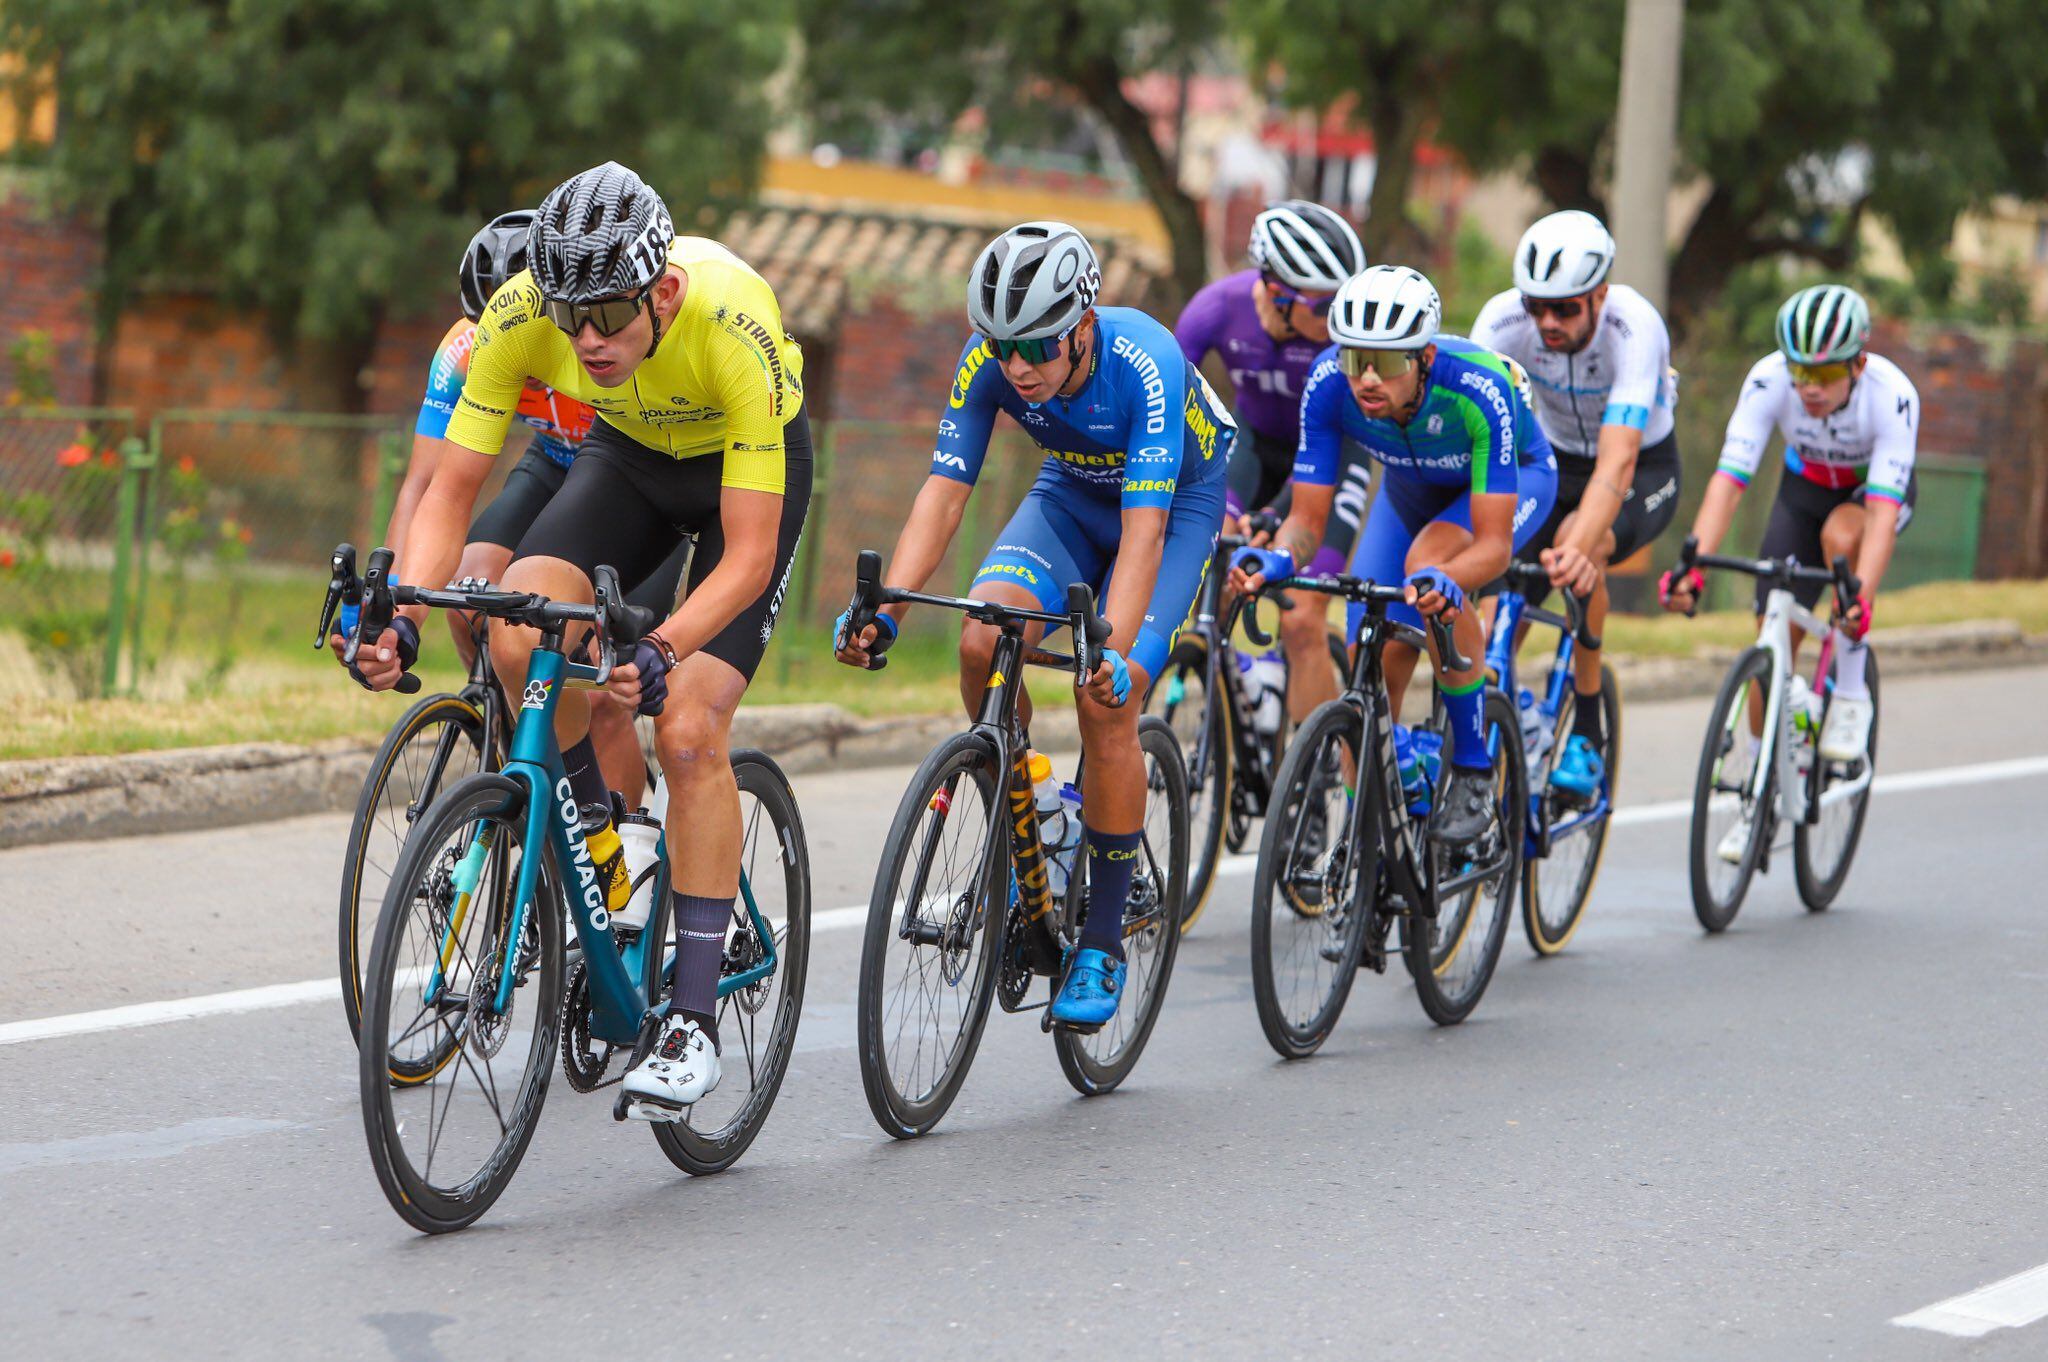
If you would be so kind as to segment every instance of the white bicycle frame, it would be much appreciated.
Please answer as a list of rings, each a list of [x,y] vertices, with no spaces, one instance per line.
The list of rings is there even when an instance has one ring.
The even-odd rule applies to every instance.
[[[1828,655],[1826,643],[1832,627],[1798,603],[1792,592],[1781,587],[1769,591],[1757,643],[1771,653],[1772,663],[1767,691],[1762,741],[1769,745],[1759,756],[1750,778],[1749,801],[1760,810],[1766,778],[1775,764],[1781,811],[1786,821],[1795,824],[1807,821],[1809,809],[1806,781],[1795,765],[1792,718],[1787,701],[1795,657],[1789,630],[1795,625],[1823,642],[1813,687],[1815,695],[1822,692]],[[1873,763],[1866,760],[1856,778],[1824,789],[1820,801],[1823,809],[1860,796],[1873,777]],[[1817,739],[1811,759],[1820,761]]]

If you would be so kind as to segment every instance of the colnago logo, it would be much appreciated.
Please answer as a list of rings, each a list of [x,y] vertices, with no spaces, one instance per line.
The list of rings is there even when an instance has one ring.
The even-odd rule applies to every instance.
[[[545,707],[551,684],[536,680],[529,680],[525,687],[522,705],[522,709],[539,709]]]
[[[559,780],[554,792],[571,854],[571,869],[575,879],[574,893],[582,903],[591,927],[598,931],[607,931],[610,922],[604,889],[599,883],[590,853],[583,835],[580,816],[572,788],[566,776]]]
[[[967,394],[980,367],[992,357],[992,351],[986,341],[968,351],[962,360],[949,399],[949,405],[955,409],[964,408]]]
[[[1156,362],[1126,336],[1118,336],[1113,341],[1112,352],[1126,360],[1137,374],[1144,386],[1146,405],[1146,434],[1155,436],[1163,434],[1166,428],[1166,407],[1163,381]]]

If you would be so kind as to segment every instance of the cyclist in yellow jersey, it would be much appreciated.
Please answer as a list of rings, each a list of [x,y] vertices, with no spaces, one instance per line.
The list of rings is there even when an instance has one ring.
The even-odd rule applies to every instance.
[[[442,581],[454,567],[471,510],[529,376],[599,412],[560,490],[522,538],[503,585],[560,600],[590,602],[594,568],[609,563],[627,583],[646,577],[688,532],[698,536],[685,602],[613,672],[612,693],[656,718],[661,762],[670,793],[666,838],[673,871],[677,953],[671,1011],[652,1053],[623,1080],[642,1108],[677,1113],[716,1087],[719,1079],[716,985],[738,885],[741,833],[738,792],[729,762],[730,722],[772,633],[810,494],[812,463],[797,344],[784,332],[774,291],[751,268],[713,240],[676,237],[666,206],[630,169],[608,162],[559,185],[540,205],[528,244],[529,270],[509,279],[484,310],[461,399],[446,434],[451,446],[419,503],[402,556],[414,581]],[[604,804],[609,797],[588,739],[588,702],[572,689],[558,699],[556,729],[577,803]],[[388,688],[414,659],[420,610],[411,610],[357,662],[370,684]],[[490,642],[501,676],[522,681],[537,635],[500,622]]]

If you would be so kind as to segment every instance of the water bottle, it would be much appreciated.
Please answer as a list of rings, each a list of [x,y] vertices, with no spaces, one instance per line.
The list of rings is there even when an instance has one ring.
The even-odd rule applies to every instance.
[[[622,931],[638,931],[648,922],[653,907],[663,824],[657,819],[644,813],[630,813],[617,818],[617,829],[623,848],[632,895],[625,909],[612,915],[613,927]]]
[[[1397,722],[1392,728],[1397,767],[1403,795],[1410,809],[1419,816],[1427,813],[1434,782],[1434,770],[1425,768],[1422,749],[1424,739],[1433,739],[1437,736],[1429,731],[1418,732]]]
[[[1283,655],[1276,650],[1269,650],[1255,657],[1239,652],[1237,660],[1254,731],[1264,737],[1280,733],[1285,718],[1286,666]]]
[[[1528,688],[1519,688],[1517,696],[1517,706],[1522,736],[1528,763],[1532,766],[1540,762],[1549,749],[1552,735],[1537,699]]]
[[[1039,822],[1039,834],[1047,863],[1049,888],[1055,898],[1064,895],[1072,863],[1071,848],[1079,842],[1081,835],[1078,794],[1074,794],[1070,808],[1066,795],[1071,786],[1063,786],[1054,774],[1050,759],[1034,751],[1028,759],[1028,771],[1033,784],[1034,804]]]
[[[1424,728],[1414,732],[1411,737],[1411,746],[1421,779],[1420,799],[1410,799],[1411,811],[1418,816],[1426,815],[1430,810],[1441,770],[1443,735],[1434,729]]]
[[[1788,702],[1794,727],[1800,733],[1811,736],[1817,733],[1820,726],[1822,707],[1821,698],[1814,694],[1804,677],[1795,673],[1790,678],[1788,689]]]

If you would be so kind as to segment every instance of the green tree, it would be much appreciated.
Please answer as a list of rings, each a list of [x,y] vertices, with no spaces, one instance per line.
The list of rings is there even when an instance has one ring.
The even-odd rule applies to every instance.
[[[803,90],[813,109],[828,121],[880,110],[948,121],[973,104],[986,108],[993,122],[1030,117],[1037,91],[1084,106],[1113,137],[1168,231],[1174,287],[1184,298],[1206,282],[1203,219],[1198,205],[1181,187],[1171,150],[1124,88],[1128,78],[1154,70],[1184,71],[1220,28],[1221,8],[1212,0],[995,0],[966,9],[951,0],[798,0],[805,48]]]
[[[341,399],[353,398],[355,364],[386,308],[448,303],[461,243],[490,215],[533,202],[555,181],[606,158],[633,164],[686,220],[706,197],[750,188],[770,115],[763,87],[784,55],[791,26],[784,0],[737,8],[710,0],[473,0],[454,6],[395,0],[208,0],[110,5],[100,0],[0,0],[0,48],[24,56],[24,79],[55,77],[58,137],[42,155],[69,196],[104,213],[109,314],[138,277],[202,280],[231,302],[258,307],[285,334],[334,345]]]

